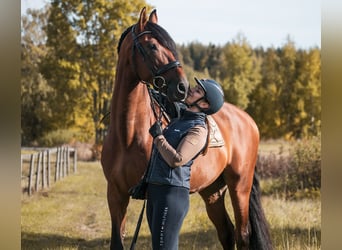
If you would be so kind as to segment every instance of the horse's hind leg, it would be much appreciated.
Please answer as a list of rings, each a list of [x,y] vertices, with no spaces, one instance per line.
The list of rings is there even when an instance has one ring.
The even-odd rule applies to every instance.
[[[230,250],[234,249],[235,242],[234,237],[234,226],[227,212],[226,211],[224,198],[227,188],[221,176],[216,181],[204,190],[200,192],[201,198],[205,201],[206,209],[208,216],[214,225],[217,231],[218,237],[222,246],[226,250]]]
[[[232,204],[234,210],[235,222],[235,236],[237,247],[240,250],[249,249],[249,239],[251,231],[249,223],[249,200],[252,184],[253,179],[253,175],[241,176],[243,175],[237,176],[230,172],[225,173],[225,178],[228,186]]]
[[[121,197],[116,188],[108,183],[107,192],[107,197],[111,218],[112,229],[111,232],[111,241],[110,250],[120,250],[124,249],[123,244],[124,237],[125,231],[125,227],[126,213],[129,200],[129,197]]]

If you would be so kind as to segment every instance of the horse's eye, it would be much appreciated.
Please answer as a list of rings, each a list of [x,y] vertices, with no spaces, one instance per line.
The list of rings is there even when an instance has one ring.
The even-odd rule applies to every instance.
[[[148,44],[149,49],[152,50],[157,50],[157,48],[156,44],[152,43]]]

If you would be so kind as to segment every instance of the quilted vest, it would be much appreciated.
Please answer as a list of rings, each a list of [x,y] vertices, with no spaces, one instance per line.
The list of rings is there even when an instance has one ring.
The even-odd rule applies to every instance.
[[[193,162],[193,159],[188,162],[183,166],[174,168],[170,167],[160,154],[155,146],[153,146],[152,154],[150,164],[149,172],[147,176],[147,182],[157,184],[169,185],[183,187],[190,189],[190,178],[191,166]],[[200,112],[196,113],[187,111],[185,110],[183,114],[180,118],[175,119],[164,129],[163,134],[167,141],[173,148],[177,148],[178,145],[189,130],[191,128],[198,125],[206,127],[205,118],[205,114]]]

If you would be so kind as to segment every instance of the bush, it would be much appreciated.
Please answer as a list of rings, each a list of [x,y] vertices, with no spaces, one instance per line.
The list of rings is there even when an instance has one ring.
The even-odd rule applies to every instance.
[[[293,142],[287,155],[282,152],[278,155],[272,153],[266,156],[259,156],[257,163],[257,172],[264,183],[263,186],[263,190],[265,194],[277,194],[283,195],[287,198],[317,197],[320,193],[321,183],[321,146],[320,137],[316,137],[309,139],[305,139]]]
[[[309,190],[313,189],[316,190],[321,188],[321,149],[320,138],[317,137],[309,140],[302,140],[295,143],[290,153],[293,167],[289,170],[292,170],[288,173],[289,177],[290,184],[294,189],[305,190]]]
[[[66,129],[62,129],[54,131],[48,133],[41,138],[40,138],[38,142],[40,146],[49,147],[59,146],[64,144],[68,144],[72,142],[77,138],[77,134],[75,131]]]

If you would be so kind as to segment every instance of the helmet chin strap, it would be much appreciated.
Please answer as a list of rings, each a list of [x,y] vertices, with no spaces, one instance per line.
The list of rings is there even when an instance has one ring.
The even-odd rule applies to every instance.
[[[194,106],[198,108],[199,110],[203,112],[204,111],[206,111],[198,105],[198,102],[206,98],[204,96],[198,99],[192,103],[188,104],[184,102],[187,107],[189,108]]]

